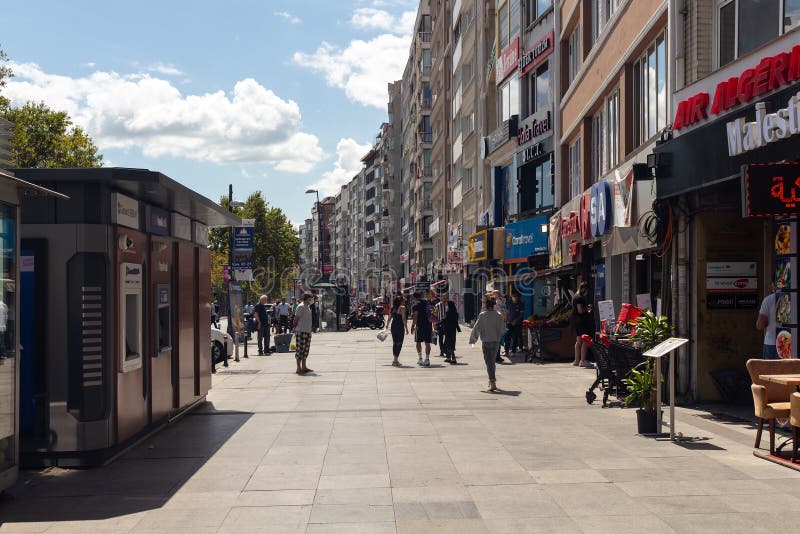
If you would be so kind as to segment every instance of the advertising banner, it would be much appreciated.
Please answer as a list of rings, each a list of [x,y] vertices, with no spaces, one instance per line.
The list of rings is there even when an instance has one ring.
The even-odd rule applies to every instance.
[[[613,202],[614,226],[621,227],[631,227],[633,199],[633,190],[634,184],[632,167],[627,174],[623,177],[619,171],[615,171],[615,179],[613,183]]]
[[[253,248],[254,231],[254,227],[240,226],[234,228],[234,238],[233,251],[247,253],[252,252]]]
[[[530,256],[548,254],[548,240],[549,218],[545,216],[534,217],[534,218],[505,225],[505,248],[504,259],[506,263],[525,261]]]
[[[549,223],[549,254],[550,252],[549,264],[550,268],[556,268],[560,267],[563,261],[562,252],[561,226],[562,222],[562,216],[560,212],[558,212],[551,217]]]
[[[243,301],[242,286],[238,282],[230,281],[228,284],[228,303],[231,316],[231,323],[229,324],[228,331],[242,332],[243,328]]]

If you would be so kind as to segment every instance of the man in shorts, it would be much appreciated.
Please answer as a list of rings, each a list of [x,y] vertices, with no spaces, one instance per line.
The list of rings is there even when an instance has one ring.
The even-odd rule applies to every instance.
[[[415,337],[416,347],[418,355],[418,365],[424,367],[430,367],[430,357],[433,327],[429,315],[429,304],[428,300],[424,299],[421,294],[414,294],[416,302],[412,310],[412,323],[411,332]],[[425,343],[425,359],[422,358],[422,344]]]
[[[312,316],[310,308],[310,304],[312,297],[309,293],[303,295],[302,302],[296,308],[293,320],[293,327],[295,334],[297,370],[296,374],[304,374],[314,371],[307,367],[306,363],[310,347],[312,332]]]
[[[588,346],[582,339],[581,335],[587,335],[593,338],[595,334],[595,327],[593,313],[590,302],[589,291],[589,287],[587,282],[582,282],[579,287],[578,292],[573,296],[572,303],[572,322],[575,330],[576,340],[574,350],[574,360],[573,365],[588,368],[594,368],[593,364],[587,360]]]

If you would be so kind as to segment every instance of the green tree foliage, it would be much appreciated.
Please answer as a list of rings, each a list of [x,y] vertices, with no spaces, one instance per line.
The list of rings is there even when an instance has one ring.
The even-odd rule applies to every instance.
[[[255,282],[242,284],[248,300],[253,300],[262,293],[274,298],[281,296],[292,286],[293,268],[299,261],[299,237],[283,211],[279,208],[270,206],[264,198],[262,192],[258,191],[250,195],[242,207],[233,208],[233,211],[238,217],[255,220],[253,261],[255,278]],[[209,243],[214,261],[212,265],[212,279],[222,281],[221,263],[227,261],[230,228],[215,228],[210,230]],[[228,208],[228,197],[223,197],[220,202],[223,207]],[[224,292],[224,288],[213,288],[217,291]]]

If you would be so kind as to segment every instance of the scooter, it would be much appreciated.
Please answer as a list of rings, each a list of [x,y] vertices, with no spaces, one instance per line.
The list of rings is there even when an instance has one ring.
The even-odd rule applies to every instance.
[[[367,313],[363,313],[359,316],[354,310],[348,317],[347,325],[348,329],[351,329],[367,327],[373,330],[376,329],[383,329],[385,325],[385,320],[381,314]]]

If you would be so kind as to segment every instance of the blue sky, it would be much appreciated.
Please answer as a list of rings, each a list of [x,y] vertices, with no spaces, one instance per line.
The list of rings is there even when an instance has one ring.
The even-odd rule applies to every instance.
[[[295,223],[309,216],[312,198],[303,191],[313,183],[325,191],[333,191],[359,170],[361,159],[386,119],[386,83],[400,78],[407,58],[417,1],[407,0],[297,0],[293,1],[217,0],[141,0],[137,2],[104,2],[96,0],[4,0],[1,46],[9,56],[15,75],[2,93],[16,103],[43,100],[53,108],[66,111],[94,138],[109,165],[156,169],[217,201],[232,182],[237,200],[261,189],[270,203],[282,208]]]

